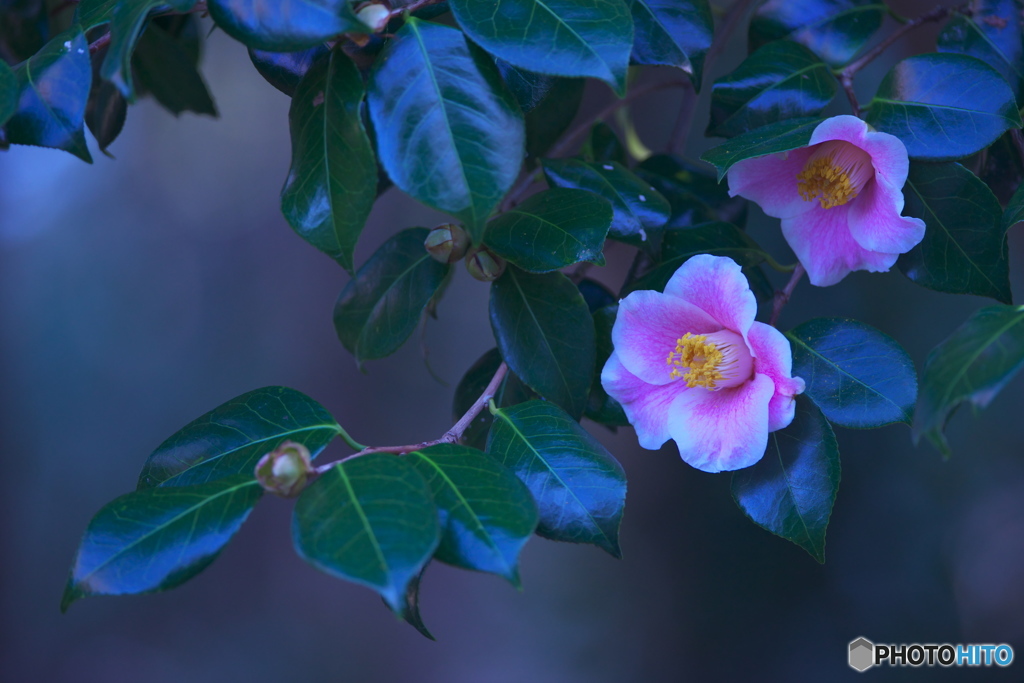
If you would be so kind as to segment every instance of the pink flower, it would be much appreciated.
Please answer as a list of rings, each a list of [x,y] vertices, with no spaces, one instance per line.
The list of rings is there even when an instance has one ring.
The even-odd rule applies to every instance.
[[[895,136],[871,130],[865,122],[854,116],[844,115],[830,118],[816,127],[807,146],[789,152],[748,159],[736,163],[728,172],[731,196],[741,195],[757,203],[767,215],[780,218],[783,235],[807,271],[812,284],[822,286],[835,284],[853,270],[888,271],[900,254],[909,251],[923,239],[925,226],[921,219],[901,216],[904,205],[902,189],[908,177],[909,163],[905,145]]]
[[[754,321],[757,304],[739,265],[729,258],[700,255],[688,259],[675,273],[662,293],[650,290],[635,291],[621,301],[612,333],[614,349],[602,372],[601,381],[607,393],[621,403],[642,447],[657,450],[670,438],[675,440],[683,459],[696,468],[711,472],[740,469],[756,463],[766,451],[768,433],[788,426],[794,417],[794,396],[804,390],[804,380],[791,377],[791,349],[788,340],[774,327]]]

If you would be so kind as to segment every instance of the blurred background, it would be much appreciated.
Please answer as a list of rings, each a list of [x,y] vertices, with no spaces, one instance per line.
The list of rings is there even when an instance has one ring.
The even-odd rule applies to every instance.
[[[242,46],[216,32],[207,43],[203,70],[222,116],[217,120],[189,115],[176,119],[149,100],[130,109],[124,135],[91,167],[62,152],[20,146],[0,156],[0,515],[0,678],[6,681],[101,682],[313,681],[574,682],[689,680],[840,680],[858,675],[846,664],[846,643],[861,635],[875,642],[1024,642],[1024,378],[1016,378],[985,412],[959,411],[949,428],[954,457],[947,461],[927,445],[914,446],[903,424],[867,433],[837,429],[844,474],[828,534],[827,565],[749,522],[731,500],[728,475],[703,474],[682,463],[671,443],[659,453],[641,450],[629,428],[617,433],[585,423],[622,463],[630,481],[619,562],[595,548],[531,539],[522,554],[522,593],[497,578],[433,564],[423,579],[421,609],[435,643],[395,619],[371,590],[330,578],[298,560],[290,545],[290,503],[267,495],[220,559],[186,586],[155,596],[83,599],[62,616],[57,606],[80,535],[95,511],[133,487],[145,458],[161,441],[189,421],[236,395],[268,384],[293,386],[323,403],[359,441],[375,444],[407,443],[437,436],[449,426],[453,387],[473,360],[493,346],[486,310],[488,289],[460,269],[424,339],[441,385],[426,371],[417,337],[390,359],[368,363],[363,375],[336,339],[330,318],[334,300],[349,276],[291,232],[278,210],[279,190],[289,167],[288,99],[259,78]],[[784,330],[814,316],[850,316],[877,326],[903,343],[921,370],[927,352],[988,300],[929,292],[896,273],[854,274],[827,290],[802,283],[780,321]],[[442,218],[391,189],[378,204],[356,254],[359,263],[398,228],[440,223]],[[650,148],[663,147],[680,99],[663,92],[634,106],[640,132]],[[864,101],[896,58],[933,48],[936,26],[919,30],[858,77]],[[1004,671],[881,669],[867,674],[879,679],[1020,679],[1021,661]],[[782,261],[793,261],[776,224],[753,206],[749,232]],[[1010,240],[1014,292],[1024,294],[1024,243],[1018,225]],[[617,288],[629,263],[626,250],[612,252],[597,276]],[[742,31],[708,76],[732,70],[745,54]],[[697,110],[688,157],[702,152],[708,87]],[[610,96],[605,85],[591,85],[584,105],[592,111]],[[917,17],[934,2],[892,2],[900,13]],[[338,458],[347,452],[338,443],[320,457]]]

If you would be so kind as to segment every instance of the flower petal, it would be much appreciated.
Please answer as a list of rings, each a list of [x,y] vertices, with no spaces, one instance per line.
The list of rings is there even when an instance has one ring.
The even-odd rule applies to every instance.
[[[729,196],[742,196],[757,203],[767,215],[780,218],[798,215],[812,209],[816,202],[803,200],[797,189],[797,176],[803,169],[812,151],[808,148],[800,148],[789,152],[757,157],[736,162],[728,172]]]
[[[658,450],[670,437],[668,428],[669,420],[669,409],[672,402],[686,387],[685,383],[677,382],[661,386],[648,384],[628,371],[622,364],[617,352],[613,352],[602,370],[601,383],[606,392],[621,404],[628,420],[634,428],[641,447],[652,450]]]
[[[850,272],[856,270],[866,270],[874,272],[886,272],[895,262],[899,254],[875,252],[864,248],[851,236],[849,225],[849,204],[828,209],[818,207],[814,210],[799,216],[782,220],[781,227],[787,241],[808,273],[811,284],[819,286],[827,286],[839,282]]]
[[[710,472],[740,469],[754,464],[765,454],[768,437],[768,405],[774,393],[774,384],[767,375],[757,374],[752,380],[736,388],[712,391],[699,388],[684,390],[673,402],[670,409],[669,431],[678,446],[682,459],[697,469]]]
[[[854,240],[868,251],[902,254],[910,250],[924,239],[925,223],[922,219],[900,216],[904,206],[904,196],[902,190],[884,181],[877,181],[867,183],[860,195],[850,202],[849,219],[849,230]]]
[[[875,169],[876,175],[898,190],[903,187],[907,179],[909,171],[909,162],[907,150],[903,142],[895,136],[885,133],[873,131],[868,131],[861,146],[872,158],[872,164]]]
[[[869,132],[867,123],[858,117],[850,115],[839,115],[827,119],[817,126],[812,133],[809,143],[810,146],[832,140],[843,140],[853,144],[863,149]]]
[[[792,422],[795,412],[795,403],[794,396],[803,392],[805,388],[805,381],[799,377],[792,377],[792,349],[789,341],[777,328],[755,321],[749,332],[749,342],[756,352],[755,373],[766,375],[772,379],[775,389],[768,408],[768,431],[772,432],[787,426]]]
[[[675,272],[665,288],[665,294],[684,299],[707,313],[724,328],[737,333],[746,338],[746,333],[753,322],[757,311],[757,303],[740,266],[730,258],[700,254],[689,259]]]
[[[696,334],[705,334],[721,330],[723,325],[695,305],[683,299],[651,290],[637,290],[620,301],[616,320],[612,330],[613,347],[623,365],[631,373],[649,384],[664,385],[672,381],[666,359],[675,348],[678,339],[688,332]]]

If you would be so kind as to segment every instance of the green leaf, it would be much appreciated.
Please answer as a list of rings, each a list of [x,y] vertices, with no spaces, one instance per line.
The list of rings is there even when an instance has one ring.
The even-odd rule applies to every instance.
[[[530,401],[516,406],[497,410],[486,451],[515,473],[531,491],[539,509],[538,535],[557,541],[594,544],[616,557],[621,557],[618,535],[626,497],[626,478],[622,467],[608,451],[567,414],[556,406],[544,401]]]
[[[905,215],[923,219],[926,224],[925,237],[919,245],[899,258],[897,265],[914,282],[937,291],[988,296],[1005,303],[1011,302],[1006,237],[1002,222],[1002,210],[991,190],[969,170],[956,163],[928,164],[912,162],[904,194],[906,201]]]
[[[585,190],[597,194],[610,202],[613,213],[608,233],[609,237],[640,247],[650,239],[657,238],[670,216],[671,208],[667,200],[648,183],[614,160],[592,163],[572,159],[546,159],[543,163],[545,176],[550,184],[557,187]]]
[[[528,113],[534,109],[545,99],[559,79],[549,75],[536,73],[518,68],[501,59],[496,59],[495,63],[504,82],[524,113]]]
[[[527,156],[532,158],[543,156],[562,136],[575,118],[581,105],[586,81],[582,79],[570,78],[558,78],[546,96],[525,116]]]
[[[1017,144],[1014,138],[1024,141],[1020,131],[1012,130],[1003,135],[980,156],[980,168],[976,172],[979,178],[988,185],[999,201],[1001,206],[1007,206],[1015,192],[1024,180],[1024,160],[1018,151]]]
[[[350,59],[337,49],[311,67],[297,86],[289,112],[292,147],[292,163],[281,197],[282,212],[294,230],[311,244],[334,259],[351,273],[354,269],[353,256],[356,244],[375,201],[377,186],[377,165],[371,142],[363,126],[361,114],[364,90],[359,72]]]
[[[825,563],[825,542],[826,530],[838,489],[841,471],[838,448],[834,433],[828,422],[817,408],[804,397],[798,396],[794,421],[784,429],[770,433],[767,451],[762,459],[751,467],[737,471],[732,478],[732,494],[738,505],[751,520],[763,528],[800,546],[820,563]]]
[[[638,64],[663,65],[677,67],[690,75],[696,90],[700,89],[705,56],[713,40],[713,17],[707,0],[629,0],[634,24],[634,37],[632,60]]]
[[[202,484],[238,474],[254,479],[254,468],[259,459],[285,441],[295,441],[306,446],[314,459],[330,441],[343,432],[332,416],[318,402],[295,390],[284,387],[266,387],[249,392],[231,400],[191,422],[166,440],[149,456],[139,476],[138,489],[157,487],[174,487]]]
[[[440,540],[438,512],[426,482],[406,460],[394,455],[370,454],[338,464],[320,476],[300,495],[295,506],[292,529],[296,550],[304,560],[326,573],[370,587],[378,592],[394,612],[404,612],[407,588],[430,559]]]
[[[613,161],[623,166],[627,166],[629,162],[628,154],[610,125],[601,120],[593,125],[581,151],[584,160],[588,162],[609,162]]]
[[[648,289],[662,291],[676,270],[691,257],[700,254],[709,254],[729,257],[744,267],[755,266],[765,260],[766,255],[763,249],[744,232],[730,224],[722,222],[711,222],[692,227],[666,230],[659,262],[649,273],[627,285],[622,297],[635,290]]]
[[[16,67],[13,72],[17,80],[19,92],[17,110],[5,125],[8,143],[32,145],[64,150],[87,162],[93,162],[85,139],[83,126],[88,97],[91,87],[91,69],[88,44],[83,33],[77,26],[53,38],[36,54]]]
[[[96,139],[101,151],[105,153],[110,144],[119,136],[125,123],[127,111],[127,102],[115,85],[102,79],[99,72],[102,61],[107,53],[107,47],[102,47],[92,58],[92,82],[85,114],[85,123]]]
[[[3,126],[14,114],[17,109],[20,89],[18,79],[4,61],[0,60],[0,126]]]
[[[125,1],[123,0],[81,0],[78,4],[75,15],[75,23],[79,24],[85,31],[110,21],[117,7]]]
[[[601,383],[601,373],[613,350],[611,331],[617,315],[618,303],[613,303],[592,312],[595,327],[596,343],[596,354],[595,375],[588,398],[585,416],[598,423],[611,427],[627,426],[629,422],[620,403],[608,395]]]
[[[648,182],[669,201],[671,212],[667,227],[680,228],[711,221],[722,221],[741,226],[745,223],[749,201],[741,197],[730,197],[727,186],[719,182],[713,174],[708,174],[705,170],[672,155],[659,154],[649,157],[635,169],[636,174]]]
[[[709,163],[717,168],[719,181],[725,176],[731,166],[742,160],[788,151],[808,145],[813,131],[824,120],[819,118],[799,118],[781,121],[744,133],[702,154],[700,159]]]
[[[604,266],[603,246],[612,220],[612,208],[609,201],[589,191],[555,188],[531,196],[489,223],[485,235],[485,243],[491,250],[524,270],[537,273],[549,272],[582,261],[588,261]]]
[[[539,73],[572,77],[592,77],[606,81],[621,95],[625,95],[627,70],[633,42],[633,23],[624,0],[503,0],[499,2],[480,2],[476,0],[450,0],[450,6],[460,26],[469,38],[489,52],[515,66]]]
[[[294,96],[297,87],[302,78],[316,61],[329,53],[328,48],[322,44],[302,51],[280,53],[253,49],[249,49],[250,59],[257,70],[268,82],[280,91],[290,97]]]
[[[910,157],[929,161],[952,160],[968,156],[990,145],[1008,129],[1022,127],[1013,92],[999,73],[978,59],[958,54],[924,54],[908,58],[895,65],[882,81],[865,117],[867,122],[879,130],[894,135],[903,141]]]
[[[851,61],[880,27],[889,10],[885,3],[869,0],[768,0],[758,8],[751,20],[749,32],[751,47],[756,49],[768,42],[785,38],[801,43],[819,55],[832,67],[840,67]]]
[[[1003,214],[1002,223],[1004,231],[1008,230],[1019,222],[1024,221],[1024,184],[1020,184],[1014,193],[1009,202]]]
[[[216,107],[204,81],[196,67],[196,62],[183,43],[155,22],[151,22],[139,40],[132,59],[132,67],[139,84],[152,94],[163,106],[176,116],[186,111],[217,117]]]
[[[426,228],[410,228],[399,232],[382,245],[359,270],[341,292],[334,308],[334,325],[340,341],[355,357],[359,364],[364,360],[382,358],[396,351],[415,330],[423,312],[442,287],[452,267],[434,260],[424,248],[424,242],[429,232]]]
[[[879,427],[896,422],[911,423],[917,392],[917,378],[913,363],[904,349],[894,339],[874,328],[858,321],[838,318],[816,318],[802,324],[786,334],[792,344],[793,376],[802,377],[806,383],[806,395],[821,409],[828,420],[843,427],[862,429]]]
[[[454,394],[452,412],[454,422],[458,421],[484,392],[502,362],[501,354],[494,348],[487,352],[476,361],[461,379]],[[509,370],[493,398],[497,406],[504,407],[527,401],[536,396],[513,372]],[[463,434],[461,441],[465,445],[482,450],[485,446],[492,419],[490,412],[484,409]]]
[[[975,0],[970,6],[968,15],[954,12],[938,36],[937,43],[938,51],[964,54],[980,59],[998,71],[1008,83],[1019,101],[1024,87],[1024,31],[1022,25],[1022,8],[1020,0]]]
[[[176,587],[196,575],[212,562],[235,534],[263,493],[262,487],[250,476],[238,475],[194,486],[138,490],[117,498],[100,510],[90,522],[81,541],[61,603],[62,612],[79,598],[96,595],[115,595],[149,593]]]
[[[422,635],[431,640],[436,640],[424,623],[420,614],[419,603],[419,598],[420,586],[425,567],[419,574],[410,581],[406,589],[404,600],[396,614],[413,627]]]
[[[229,35],[247,46],[264,50],[284,52],[313,47],[342,33],[366,33],[367,29],[356,17],[348,0],[275,0],[271,2],[263,0],[208,0],[209,12],[215,23]]]
[[[565,275],[557,272],[540,275],[528,274],[510,265],[501,277],[491,285],[490,316],[492,328],[501,355],[514,373],[541,396],[559,405],[577,420],[583,414],[594,371],[596,353],[593,320],[579,291]]]
[[[436,559],[461,568],[497,574],[519,587],[518,556],[522,547],[533,533],[538,523],[538,512],[530,491],[513,473],[479,450],[454,444],[442,444],[409,454],[409,460],[428,484],[440,514],[441,540],[435,554]]]
[[[812,52],[798,43],[784,40],[769,43],[752,54],[731,73],[717,80],[712,89],[711,116],[706,135],[710,136],[733,137],[747,131],[786,119],[816,116],[832,101],[837,91],[836,81],[827,65]]]
[[[475,241],[479,241],[489,215],[517,178],[523,160],[525,140],[523,117],[514,99],[505,87],[494,64],[478,50],[470,48],[462,34],[455,29],[410,18],[393,40],[389,41],[371,72],[368,99],[380,160],[388,175],[400,189],[426,204],[464,220]]]
[[[929,354],[921,381],[920,393],[913,424],[913,434],[916,443],[924,435],[947,456],[951,453],[943,431],[956,408],[964,402],[969,402],[976,408],[985,408],[1024,365],[1024,306],[992,306],[977,311]]]

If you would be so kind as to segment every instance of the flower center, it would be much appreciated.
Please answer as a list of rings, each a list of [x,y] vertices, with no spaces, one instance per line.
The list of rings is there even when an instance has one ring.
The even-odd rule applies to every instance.
[[[818,199],[822,208],[827,209],[846,204],[857,196],[875,172],[869,155],[857,146],[844,141],[829,141],[818,145],[797,177],[797,190],[805,201]]]
[[[677,340],[675,349],[669,353],[666,363],[672,367],[670,374],[671,379],[684,379],[689,388],[701,387],[711,390],[738,386],[750,378],[753,372],[753,360],[745,342],[740,335],[728,330],[705,335],[686,334]]]

